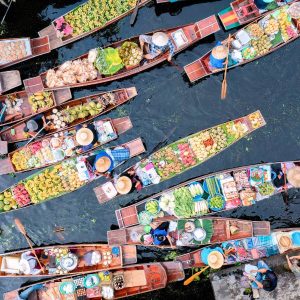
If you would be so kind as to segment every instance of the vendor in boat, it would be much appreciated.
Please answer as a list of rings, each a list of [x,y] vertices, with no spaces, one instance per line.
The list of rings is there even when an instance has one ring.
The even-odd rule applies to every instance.
[[[141,49],[144,51],[144,45],[147,54],[143,55],[147,60],[151,60],[164,53],[168,51],[169,51],[169,54],[167,60],[171,62],[172,56],[173,56],[175,51],[175,47],[174,45],[166,33],[162,32],[157,32],[152,35],[153,36],[145,35],[140,35],[139,37],[139,41]]]
[[[27,251],[21,255],[21,258],[19,263],[19,267],[20,273],[27,275],[36,275],[40,274],[42,270],[41,269],[34,255],[31,251]]]
[[[142,190],[142,186],[141,182],[136,174],[134,169],[132,168],[128,170],[119,177],[116,183],[116,188],[119,194],[127,194],[132,192],[136,189],[138,191]]]
[[[26,125],[23,130],[26,134],[32,137],[36,136],[38,134],[43,135],[48,128],[48,124],[43,114],[38,114],[26,122]]]
[[[169,234],[169,222],[158,223],[156,222],[152,222],[150,225],[149,232],[152,236],[153,240],[153,244],[159,246],[166,245],[170,245],[172,248],[175,247],[172,242],[172,239],[170,235]]]
[[[299,281],[300,277],[300,255],[294,256],[290,256],[290,258],[287,254],[286,257],[289,269],[293,272],[297,280],[298,279]]]
[[[82,125],[80,124],[75,127],[76,131],[76,139],[77,143],[81,146],[77,152],[79,153],[84,152],[86,152],[92,149],[97,142],[97,133],[95,128],[93,124],[85,125],[87,124]]]
[[[220,69],[224,68],[224,65],[226,61],[226,59],[228,55],[228,48],[225,46],[220,42],[218,42],[216,46],[212,49],[209,59],[209,63],[211,68],[214,69]]]

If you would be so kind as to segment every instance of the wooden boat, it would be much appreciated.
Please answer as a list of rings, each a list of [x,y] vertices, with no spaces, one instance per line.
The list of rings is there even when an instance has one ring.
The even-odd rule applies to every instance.
[[[251,22],[268,12],[288,3],[295,2],[295,0],[277,0],[273,2],[269,5],[263,10],[259,9],[256,4],[254,0],[238,0],[231,2],[229,7],[225,9],[218,13],[218,15],[226,31]]]
[[[201,245],[212,244],[255,236],[266,235],[270,234],[270,223],[263,221],[250,221],[228,218],[210,217],[212,218],[189,218],[185,219],[165,218],[158,218],[155,222],[155,226],[160,229],[167,227],[170,238],[169,242],[165,245],[158,246],[153,243],[153,239],[148,240],[149,233],[145,233],[145,225],[138,225],[117,230],[108,231],[107,234],[108,245],[133,245],[154,246],[164,248],[187,246],[190,247],[197,247]]]
[[[20,38],[0,39],[0,59],[1,63],[0,65],[0,69],[6,68],[16,64],[39,56],[51,52],[48,35],[43,37],[33,38],[34,39],[28,38]],[[7,52],[4,56],[6,46],[7,47],[8,42],[13,50],[8,57]],[[19,50],[21,53],[16,54]],[[40,91],[35,91],[38,92]]]
[[[52,165],[60,161],[80,155],[84,154],[118,138],[120,134],[124,133],[133,127],[129,117],[123,117],[114,119],[106,118],[97,120],[83,124],[83,126],[91,126],[96,127],[95,131],[98,135],[97,142],[94,143],[92,148],[88,150],[79,145],[76,139],[76,129],[74,128],[60,132],[60,135],[56,137],[57,134],[53,134],[46,137],[42,138],[35,142],[32,142],[25,146],[19,148],[8,154],[8,160],[7,164],[11,164],[11,169],[6,168],[5,174],[29,171]],[[24,162],[27,161],[26,165],[22,166],[13,164],[15,160],[19,161],[20,157],[24,157]],[[35,161],[33,165],[28,165],[29,159],[34,159]],[[52,141],[58,142],[59,146],[53,148]],[[0,169],[0,175],[3,175],[1,171]]]
[[[113,181],[109,181],[95,188],[94,191],[100,204],[107,202],[119,195],[116,186],[117,179],[121,176],[129,174],[130,178],[134,177],[140,184],[141,188],[167,180],[184,172],[187,170],[199,165],[227,148],[231,145],[255,130],[266,124],[259,110],[244,117],[215,126],[198,132],[173,143],[155,152],[148,158],[144,159],[128,169]],[[217,137],[218,133],[222,133],[223,138],[223,142],[221,147],[221,140]]]
[[[128,266],[107,272],[106,275],[102,271],[98,274],[86,273],[79,276],[68,276],[60,278],[56,278],[42,282],[43,288],[36,291],[37,299],[55,299],[59,300],[68,299],[78,299],[75,295],[88,295],[96,300],[104,299],[100,296],[105,294],[105,290],[109,289],[113,293],[111,299],[120,299],[160,289],[165,288],[168,283],[184,280],[184,272],[180,262],[162,262],[158,263],[140,264],[132,266]],[[17,300],[20,294],[27,289],[28,293],[38,284],[32,284],[4,294],[4,300]],[[66,282],[68,287],[73,287],[66,296],[64,289]],[[113,283],[118,281],[119,285]],[[99,275],[102,279],[100,282]]]
[[[64,88],[68,87],[72,88],[85,86],[105,83],[117,80],[136,74],[153,67],[167,60],[169,53],[168,51],[152,60],[143,59],[141,64],[129,69],[125,68],[125,67],[115,74],[113,75],[104,77],[97,71],[97,79],[87,81],[82,83],[68,84],[62,85],[60,86],[48,87],[46,83],[46,78],[47,72],[45,72],[36,77],[31,78],[23,81],[26,91],[32,93],[42,90],[48,90]],[[167,33],[174,43],[175,49],[175,54],[177,54],[193,44],[210,35],[216,32],[220,29],[217,20],[215,16],[211,16],[207,18],[194,23],[168,29],[163,31]],[[125,41],[130,41],[139,43],[139,35],[107,46],[108,47],[119,48]],[[181,36],[181,44],[176,47],[176,40],[173,38],[175,33]],[[73,60],[74,61],[86,59],[88,58],[88,53],[87,53]],[[62,66],[54,68],[54,71],[62,70]],[[151,35],[159,30],[147,33]]]
[[[128,15],[133,11],[137,1],[132,1],[132,5],[130,9],[126,10],[113,18],[102,25],[94,28],[94,29],[74,35],[73,33],[68,35],[63,35],[61,38],[61,34],[56,28],[58,23],[69,14],[71,14],[83,8],[90,0],[76,7],[62,16],[55,19],[50,25],[38,32],[40,37],[49,37],[49,42],[51,50],[61,47],[78,40],[83,38],[91,34],[103,29],[112,24],[117,22],[122,19]],[[149,3],[151,0],[142,0],[137,4],[140,8]],[[103,11],[105,13],[105,7]],[[68,23],[64,20],[66,24]]]
[[[300,235],[300,228],[291,228],[287,229],[279,229],[274,231],[271,235],[248,238],[239,240],[226,242],[210,247],[205,247],[176,257],[175,261],[180,261],[185,269],[196,267],[202,267],[207,265],[203,261],[204,258],[211,249],[219,250],[224,256],[224,265],[233,265],[237,263],[242,263],[257,259],[279,254],[280,253],[286,253],[291,250],[300,249],[299,237]],[[287,236],[291,242],[289,247],[282,247],[279,241],[281,236]],[[298,241],[291,239],[292,235],[298,237]]]
[[[176,192],[183,188],[189,197],[189,202],[194,210],[192,217],[211,215],[223,211],[227,211],[245,206],[250,206],[269,198],[275,195],[286,191],[291,188],[295,188],[287,179],[287,171],[295,166],[300,165],[300,161],[295,161],[291,162],[282,162],[266,163],[246,166],[229,169],[219,172],[211,173],[182,183],[129,206],[116,210],[116,218],[120,228],[128,227],[140,224],[139,214],[147,210],[146,203],[153,201],[157,201],[161,210],[158,216],[171,217],[177,217],[176,211],[178,215],[177,205],[181,202],[178,196],[176,201]],[[223,199],[223,206],[220,208],[210,206],[210,194],[206,187],[208,178],[218,184],[220,189],[220,194]],[[253,180],[251,174],[266,174],[263,181]],[[171,209],[169,204],[165,206],[164,202],[169,200],[175,200],[175,207]],[[261,190],[261,186],[266,186],[267,184],[270,188],[269,193],[265,193]],[[200,202],[204,205],[202,209],[197,209]],[[153,215],[154,220],[158,215]]]
[[[47,106],[34,110],[32,104],[30,104],[29,99],[30,95],[28,95],[26,91],[20,91],[5,95],[0,95],[0,103],[4,105],[6,102],[19,101],[23,101],[19,107],[20,112],[18,113],[6,114],[5,116],[6,118],[0,123],[0,127],[9,125],[14,123],[23,121],[40,113],[48,111],[53,107],[58,106],[71,99],[72,97],[70,89],[63,89],[63,90],[47,92],[43,93],[43,92],[38,93],[38,95],[44,95],[48,96],[44,99],[48,98],[52,100]]]
[[[59,245],[35,248],[34,248],[40,262],[44,268],[44,272],[39,269],[35,269],[35,274],[25,274],[19,269],[21,259],[27,258],[33,255],[32,251],[29,249],[11,252],[0,255],[0,278],[17,277],[36,277],[40,278],[52,276],[62,276],[80,274],[88,272],[95,272],[103,270],[108,270],[120,268],[125,265],[135,264],[137,261],[137,254],[135,246],[111,246],[104,244],[78,244],[74,245]],[[94,256],[99,255],[99,258],[92,263],[90,258],[94,253]],[[64,262],[68,259],[71,259],[71,268],[66,266]],[[110,256],[109,260],[103,258]]]
[[[103,92],[73,100],[62,104],[55,107],[59,112],[76,106],[79,107],[86,104],[90,103],[92,101],[99,103],[103,103],[103,98],[107,98],[107,96],[113,96],[114,104],[108,103],[104,110],[100,111],[92,116],[90,115],[83,118],[79,118],[74,121],[70,123],[66,127],[62,128],[57,128],[52,122],[49,126],[45,132],[44,136],[46,136],[59,132],[63,130],[72,128],[84,122],[89,121],[98,116],[106,113],[125,103],[136,96],[137,92],[135,87],[129,87],[131,88],[126,88],[114,90],[110,92]],[[26,125],[26,121],[21,121],[11,126],[6,128],[0,132],[0,137],[2,141],[7,141],[8,143],[12,143],[24,141],[30,138],[29,136],[25,135],[23,130]],[[45,111],[43,113],[47,121],[53,113],[52,109],[49,110]]]
[[[20,77],[20,72],[16,70],[14,70],[10,71],[0,72],[0,94],[2,94],[8,91],[17,87],[22,84],[21,75]]]
[[[255,24],[260,24],[267,23],[267,19],[274,16],[285,9],[285,13],[290,6],[286,5],[261,17],[238,31],[233,35],[233,40],[239,41],[238,36],[246,37],[245,41],[248,40],[247,44],[242,45],[241,51],[238,51],[241,56],[239,62],[233,61],[230,53],[229,57],[232,62],[228,65],[228,69],[234,68],[240,66],[258,59],[275,51],[298,38],[300,35],[300,24],[299,20],[291,19],[291,25],[293,29],[291,34],[285,39],[282,37],[280,28],[273,40],[270,40],[270,37],[267,37],[268,44],[267,49],[256,51],[255,48],[257,44],[256,40],[252,40],[249,34],[251,26]],[[211,50],[201,57],[193,62],[185,66],[184,69],[191,83],[210,75],[224,71],[224,68],[215,68],[210,65],[210,60]],[[230,51],[235,50],[231,44]],[[227,44],[227,40],[221,42]]]
[[[120,147],[128,150],[128,159],[143,153],[145,150],[142,140],[139,138],[117,146],[93,151],[80,156],[68,159],[39,171],[28,177],[18,182],[4,191],[0,193],[0,212],[4,213],[12,210],[16,210],[41,203],[48,200],[61,196],[74,191],[86,185],[103,176],[109,176],[109,172],[123,163],[127,161],[127,157],[123,158],[118,157],[118,153],[115,153]],[[106,173],[98,173],[94,168],[95,161],[102,156],[107,156],[111,163],[110,168]]]

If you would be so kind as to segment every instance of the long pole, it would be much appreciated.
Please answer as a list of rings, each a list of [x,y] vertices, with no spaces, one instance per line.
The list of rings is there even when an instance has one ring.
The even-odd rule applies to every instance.
[[[13,1],[14,0],[11,0],[4,15],[1,21],[1,25],[2,25],[9,10]]]

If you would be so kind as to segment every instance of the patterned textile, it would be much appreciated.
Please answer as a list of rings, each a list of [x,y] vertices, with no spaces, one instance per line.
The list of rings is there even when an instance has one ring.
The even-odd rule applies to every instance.
[[[119,163],[123,161],[128,160],[130,157],[130,150],[127,148],[123,148],[121,149],[116,149],[111,151],[111,153],[114,159]]]

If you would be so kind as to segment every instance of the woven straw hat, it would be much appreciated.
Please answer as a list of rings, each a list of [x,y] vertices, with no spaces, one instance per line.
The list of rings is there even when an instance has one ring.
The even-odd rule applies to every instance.
[[[224,59],[226,58],[228,53],[228,49],[224,46],[223,45],[219,45],[219,46],[214,47],[212,51],[212,56],[217,59]]]
[[[211,252],[210,252],[207,258],[208,264],[212,269],[218,269],[222,267],[224,263],[224,258],[222,254],[218,251],[213,251]]]
[[[279,239],[278,244],[283,248],[287,248],[291,247],[292,243],[291,238],[285,235],[282,235]]]
[[[295,187],[300,187],[300,168],[299,166],[295,166],[287,171],[287,179],[289,183]]]
[[[111,165],[111,161],[108,156],[103,156],[99,158],[95,163],[95,167],[98,172],[103,173],[109,170],[109,169]]]
[[[132,181],[126,176],[122,176],[117,180],[116,187],[116,188],[119,194],[128,194],[130,191],[132,187]]]
[[[93,133],[90,129],[86,128],[82,128],[78,130],[76,134],[76,141],[77,141],[79,145],[83,146],[87,146],[87,145],[91,144],[94,138],[94,134]]]
[[[169,38],[167,34],[163,32],[157,32],[153,34],[152,39],[153,44],[155,44],[157,46],[162,47],[167,45],[169,40]]]

